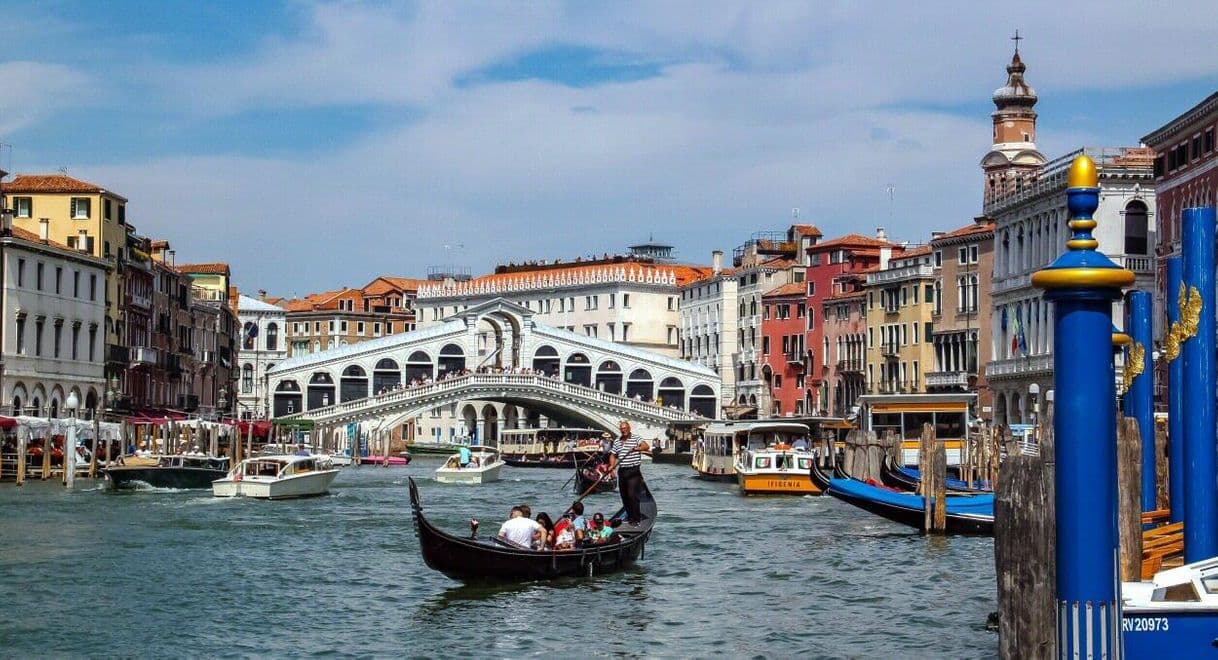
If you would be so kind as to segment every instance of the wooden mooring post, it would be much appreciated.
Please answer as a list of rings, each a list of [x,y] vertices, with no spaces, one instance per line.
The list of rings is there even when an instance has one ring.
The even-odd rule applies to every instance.
[[[930,423],[925,423],[922,430],[919,457],[919,466],[921,481],[920,489],[924,502],[924,512],[923,533],[943,533],[946,529],[946,451],[943,443],[938,441],[934,427]]]
[[[1137,581],[1141,579],[1141,566],[1143,537],[1142,530],[1142,487],[1145,482],[1142,478],[1143,441],[1137,420],[1129,417],[1118,419],[1117,477],[1118,481],[1118,524],[1121,574],[1124,581]]]
[[[1053,428],[1053,407],[1050,403],[1042,429],[1038,456],[1009,453],[1001,465],[1001,478],[997,479],[995,503],[995,554],[999,615],[999,654],[1004,659],[1046,660],[1056,657],[1055,552],[1055,452]],[[990,438],[999,439],[1003,436],[996,428]]]
[[[16,471],[16,484],[20,486],[24,485],[28,459],[27,453],[28,449],[28,431],[22,428],[18,430],[17,449],[18,453]]]

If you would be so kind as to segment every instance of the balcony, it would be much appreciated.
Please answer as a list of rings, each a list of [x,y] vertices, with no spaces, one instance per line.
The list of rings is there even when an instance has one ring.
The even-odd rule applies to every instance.
[[[130,351],[128,347],[119,345],[107,345],[107,362],[123,365],[124,367],[130,364]]]
[[[895,359],[899,357],[899,345],[892,343],[886,343],[880,345],[880,350],[883,357],[890,359]]]
[[[969,387],[969,378],[974,375],[965,371],[953,371],[951,372],[931,372],[926,374],[926,383],[927,387]]]
[[[129,293],[126,297],[126,302],[129,307],[136,307],[147,310],[151,308],[152,303],[151,296],[133,293]]]
[[[1017,377],[1025,375],[1040,375],[1053,372],[1053,355],[1039,355],[1034,356],[992,361],[986,367],[986,373],[989,378]]]
[[[1031,274],[1025,274],[1016,276],[1006,277],[1002,279],[995,279],[992,285],[992,295],[996,296],[1005,292],[1031,287]]]
[[[1132,271],[1138,275],[1155,275],[1155,262],[1153,257],[1142,255],[1113,255],[1109,257],[1119,266]]]
[[[867,274],[867,285],[891,283],[909,279],[934,277],[934,268],[928,264],[918,264],[899,268],[891,268],[887,270]]]
[[[159,353],[157,349],[149,347],[134,347],[130,349],[130,361],[133,366],[140,365],[154,365],[158,364]]]
[[[804,364],[805,354],[799,351],[789,351],[785,353],[786,361],[789,363],[796,364],[801,366]]]
[[[836,370],[840,373],[863,373],[863,360],[839,360],[836,364]]]

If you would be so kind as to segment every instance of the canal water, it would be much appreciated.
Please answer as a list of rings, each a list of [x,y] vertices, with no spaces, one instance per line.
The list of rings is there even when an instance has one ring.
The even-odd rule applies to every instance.
[[[536,511],[561,512],[571,500],[566,471],[504,468],[501,482],[479,486],[440,485],[430,478],[440,459],[423,457],[406,468],[360,467],[339,474],[328,497],[280,502],[212,498],[209,492],[101,492],[89,481],[72,494],[51,483],[0,484],[0,656],[273,656],[294,655],[564,657],[587,653],[682,657],[720,655],[735,657],[990,657],[996,653],[997,636],[985,630],[986,615],[996,609],[991,539],[928,538],[826,497],[742,498],[733,485],[694,480],[687,466],[645,465],[644,470],[661,510],[644,562],[626,573],[550,583],[463,586],[423,566],[409,511],[406,476],[418,478],[426,514],[447,529],[464,532],[472,515],[492,534],[513,503],[526,502]],[[591,495],[587,513],[615,510],[618,495]]]

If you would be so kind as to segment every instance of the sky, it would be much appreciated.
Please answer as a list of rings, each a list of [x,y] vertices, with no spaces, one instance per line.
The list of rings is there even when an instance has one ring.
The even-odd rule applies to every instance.
[[[885,227],[891,238],[923,243],[931,232],[964,226],[980,213],[982,180],[978,162],[990,147],[990,94],[1004,83],[1017,28],[1028,81],[1040,95],[1038,145],[1050,159],[1081,146],[1130,145],[1218,89],[1218,3],[1208,0],[1156,2],[1025,2],[999,5],[973,2],[540,2],[219,2],[7,0],[0,12],[0,144],[0,168],[17,173],[66,172],[128,197],[128,218],[143,235],[170,240],[180,262],[227,261],[241,289],[287,295],[365,284],[378,275],[423,276],[430,266],[455,265],[483,274],[497,263],[618,252],[649,237],[675,245],[683,262],[708,263],[712,249],[732,250],[756,231],[784,229],[797,216],[830,236]]]

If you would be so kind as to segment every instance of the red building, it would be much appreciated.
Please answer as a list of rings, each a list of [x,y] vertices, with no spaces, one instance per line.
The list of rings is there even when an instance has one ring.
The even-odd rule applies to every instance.
[[[1155,151],[1154,169],[1156,201],[1157,253],[1161,257],[1179,253],[1180,229],[1183,208],[1215,205],[1218,193],[1218,158],[1215,151],[1215,132],[1218,127],[1218,91],[1200,103],[1143,138],[1143,142]]]
[[[877,267],[902,250],[901,246],[889,242],[881,227],[874,238],[854,233],[807,247],[808,261],[805,278],[806,284],[805,300],[807,311],[805,344],[810,350],[807,359],[806,391],[803,395],[807,414],[825,413],[838,408],[844,391],[838,392],[837,362],[845,359],[835,352],[844,350],[847,338],[843,336],[843,346],[839,349],[836,335],[831,338],[827,336],[825,319],[822,314],[826,301],[855,291],[855,278],[869,269]],[[849,334],[865,333],[865,327],[860,327]]]
[[[809,415],[805,384],[807,355],[806,332],[807,302],[804,283],[793,282],[775,288],[763,295],[761,367],[762,377],[769,389],[771,405],[770,416]]]

